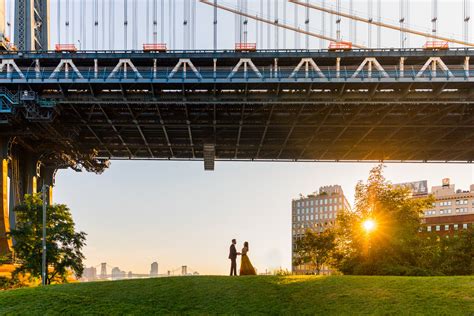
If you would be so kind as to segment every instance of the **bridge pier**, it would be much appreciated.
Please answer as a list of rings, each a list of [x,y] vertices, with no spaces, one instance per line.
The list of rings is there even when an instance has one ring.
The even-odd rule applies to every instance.
[[[48,186],[48,203],[52,204],[52,197],[56,167],[46,165],[42,162],[37,154],[17,144],[10,138],[0,138],[0,190],[1,194],[0,203],[0,255],[9,253],[12,249],[12,241],[5,236],[11,229],[15,228],[16,220],[14,209],[22,202],[25,194],[34,194],[41,191],[43,183]]]

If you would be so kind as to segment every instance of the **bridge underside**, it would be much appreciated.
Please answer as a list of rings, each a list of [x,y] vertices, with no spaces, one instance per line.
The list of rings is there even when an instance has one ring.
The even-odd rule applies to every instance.
[[[472,161],[474,157],[474,104],[467,92],[446,92],[434,99],[432,91],[411,93],[410,97],[403,97],[403,90],[390,93],[376,92],[372,98],[367,98],[367,93],[351,92],[347,85],[344,93],[328,90],[293,89],[289,91],[251,92],[245,90],[228,92],[186,91],[137,92],[122,86],[124,90],[91,95],[83,91],[68,91],[66,96],[60,96],[57,105],[59,118],[50,123],[34,122],[12,124],[1,132],[6,137],[14,135],[25,145],[41,152],[54,149],[94,154],[97,158],[114,159],[203,159],[203,144],[214,144],[216,160],[304,160],[327,161],[389,160],[398,161]]]

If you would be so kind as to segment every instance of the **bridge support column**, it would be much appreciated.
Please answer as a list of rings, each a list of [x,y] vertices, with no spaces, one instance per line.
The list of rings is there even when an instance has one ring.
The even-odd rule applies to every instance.
[[[8,168],[9,164],[8,153],[8,140],[4,139],[0,139],[0,190],[1,194],[0,201],[0,255],[4,255],[10,253],[12,248],[12,241],[6,235],[10,230],[9,206],[8,185],[9,178],[8,177]]]
[[[47,166],[47,167],[42,166],[40,172],[40,182],[38,186],[38,190],[41,190],[43,184],[47,186],[47,194],[48,204],[51,205],[53,204],[53,189],[55,182],[56,168]]]

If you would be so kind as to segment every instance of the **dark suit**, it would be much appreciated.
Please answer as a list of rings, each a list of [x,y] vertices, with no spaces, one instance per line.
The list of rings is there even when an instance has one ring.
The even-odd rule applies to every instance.
[[[236,258],[237,260],[237,252],[234,244],[233,243],[230,247],[229,257],[228,257],[231,261],[231,265],[230,276],[235,275],[236,275],[237,265]]]

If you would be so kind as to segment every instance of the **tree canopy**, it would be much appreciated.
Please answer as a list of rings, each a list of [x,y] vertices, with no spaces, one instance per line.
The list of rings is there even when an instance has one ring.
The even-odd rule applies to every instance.
[[[47,283],[54,281],[59,282],[66,281],[66,280],[71,271],[79,278],[82,274],[84,269],[82,248],[85,246],[86,234],[75,230],[75,225],[69,208],[63,204],[56,204],[47,207],[46,241],[47,249],[47,267],[48,265]],[[25,199],[20,205],[15,208],[16,220],[16,227],[11,231],[10,235],[14,240],[14,245],[13,247],[16,258],[20,263],[19,267],[15,270],[15,274],[22,273],[28,273],[33,277],[40,277],[42,264],[42,216],[43,212],[41,194],[35,194],[33,195],[25,195]]]

